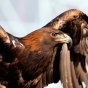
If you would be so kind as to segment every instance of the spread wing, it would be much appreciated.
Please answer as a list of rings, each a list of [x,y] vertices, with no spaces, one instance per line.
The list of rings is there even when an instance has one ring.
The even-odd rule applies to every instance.
[[[82,84],[83,80],[88,87],[88,80],[86,74],[87,72],[86,67],[86,63],[88,63],[88,16],[86,14],[79,10],[75,9],[71,9],[71,10],[66,11],[55,18],[43,27],[50,27],[63,31],[65,33],[66,33],[72,38],[73,42],[72,48],[70,50],[71,54],[70,52],[70,56],[71,70],[69,67],[69,71],[70,69],[72,74],[71,77],[72,75],[73,88],[80,88]],[[66,69],[64,68],[63,68],[64,70]],[[63,62],[64,64],[64,61]]]

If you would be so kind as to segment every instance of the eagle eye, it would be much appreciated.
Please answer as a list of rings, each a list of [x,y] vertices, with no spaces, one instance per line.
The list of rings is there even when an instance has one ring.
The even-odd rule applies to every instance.
[[[54,37],[56,37],[58,33],[53,32],[52,35]]]

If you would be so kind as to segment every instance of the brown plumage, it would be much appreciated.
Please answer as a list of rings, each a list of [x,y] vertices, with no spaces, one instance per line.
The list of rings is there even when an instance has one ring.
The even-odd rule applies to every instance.
[[[73,10],[69,10],[61,14],[54,19],[50,22],[40,29],[31,33],[26,36],[22,38],[18,38],[13,36],[8,33],[6,33],[1,27],[0,34],[0,42],[1,66],[3,68],[0,68],[1,73],[0,80],[1,86],[5,85],[8,88],[42,88],[47,85],[53,82],[56,83],[57,83],[60,79],[63,84],[63,87],[66,88],[82,88],[82,82],[84,82],[88,87],[88,80],[86,74],[87,73],[86,68],[86,62],[88,62],[88,38],[87,40],[88,34],[88,18],[86,14],[85,15],[82,11],[75,9],[71,9]],[[58,34],[58,32],[61,39],[55,41],[60,41],[56,44],[57,43],[53,40],[56,38],[57,33]],[[68,51],[68,47],[66,45],[66,44],[62,46],[62,44],[60,43],[65,43],[65,42],[68,43],[69,49]],[[68,35],[63,35],[64,33],[69,35],[72,39],[68,38],[66,36]],[[65,37],[65,40],[70,39],[68,42],[64,40],[63,37]],[[50,32],[52,35],[52,32],[55,32],[51,37]],[[72,46],[72,41],[74,42]],[[61,46],[62,48],[62,50],[61,51]],[[62,42],[61,42],[62,40],[64,41]],[[63,56],[65,55],[66,57]],[[64,65],[64,69],[63,67]]]
[[[57,29],[63,31],[63,32],[68,34],[72,39],[73,43],[72,48],[70,50],[71,54],[70,52],[70,58],[71,56],[70,60],[71,70],[70,68],[68,69],[72,71],[71,72],[72,82],[73,88],[81,88],[82,82],[86,82],[85,83],[88,87],[88,80],[86,76],[87,71],[86,70],[86,62],[88,62],[88,16],[86,14],[79,10],[75,9],[70,9],[72,10],[69,10],[61,14],[55,18],[43,27],[49,27]],[[63,74],[61,74],[61,80],[63,80],[62,76],[63,76],[64,72]],[[61,64],[65,63],[65,59],[64,61],[59,64]],[[65,70],[65,68],[62,69]],[[67,87],[70,88],[72,87]],[[67,88],[66,86],[65,88]]]
[[[59,30],[52,28],[43,28],[36,30],[33,32],[21,38],[18,38],[4,31],[4,30],[1,26],[0,29],[0,52],[1,56],[0,65],[0,82],[1,86],[0,87],[3,88],[2,86],[6,87],[7,88],[42,88],[50,83],[54,82],[59,80],[59,77],[57,77],[59,73],[58,70],[59,69],[55,67],[56,63],[55,65],[56,62],[54,62],[56,53],[58,48],[59,44],[64,43],[68,43],[71,45],[72,45],[72,41],[70,37],[64,33]],[[58,62],[57,66],[59,64]],[[57,76],[56,74],[57,72]]]

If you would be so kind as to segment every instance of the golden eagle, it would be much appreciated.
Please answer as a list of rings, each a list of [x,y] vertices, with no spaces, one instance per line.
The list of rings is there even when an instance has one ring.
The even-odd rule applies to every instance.
[[[21,38],[18,38],[6,32],[0,27],[0,84],[1,88],[3,88],[3,86],[7,88],[42,88],[47,85],[54,82],[55,83],[57,83],[60,79],[63,84],[63,87],[66,88],[82,88],[82,82],[83,82],[88,86],[87,72],[86,68],[86,64],[88,61],[88,55],[87,57],[88,51],[88,26],[88,16],[81,11],[76,9],[71,9],[61,14],[44,26],[42,28],[35,31]],[[67,43],[68,47],[65,44],[62,46],[63,43]],[[68,49],[69,47],[69,51]]]
[[[53,78],[53,75],[57,75],[55,73],[57,72],[53,71],[54,68],[58,70],[59,69],[54,67],[53,66],[55,54],[57,52],[57,48],[59,44],[63,43],[67,43],[71,46],[72,45],[72,41],[70,37],[66,34],[62,32],[59,30],[52,28],[47,27],[36,30],[33,32],[21,38],[14,37],[14,36],[4,31],[4,30],[1,26],[0,29],[0,88],[35,88],[41,88],[48,84],[49,83],[54,81],[52,80],[56,80],[56,78]],[[57,79],[59,80],[58,76]]]

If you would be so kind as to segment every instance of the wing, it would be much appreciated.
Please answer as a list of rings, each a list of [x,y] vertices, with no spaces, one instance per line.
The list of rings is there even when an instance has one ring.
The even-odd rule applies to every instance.
[[[86,63],[88,63],[87,60],[88,62],[88,52],[87,51],[88,47],[88,43],[87,36],[88,38],[88,34],[87,30],[88,32],[87,24],[87,20],[86,23],[81,23],[79,29],[81,29],[81,30],[80,34],[81,32],[80,37],[79,44],[77,44],[74,46],[73,47],[75,57],[73,58],[75,58],[73,62],[74,62],[75,70],[77,78],[84,82],[85,82],[85,83],[88,87],[88,80],[86,75],[87,71],[86,67]],[[84,27],[84,25],[85,25],[85,26]],[[76,33],[77,35],[77,32]],[[76,60],[75,61],[75,59],[76,59]]]
[[[82,88],[83,86],[82,87],[82,82],[84,82],[87,86],[88,84],[88,80],[86,74],[85,66],[85,62],[83,62],[85,59],[86,58],[78,53],[75,53],[72,49],[70,52],[67,48],[66,44],[64,44],[61,51],[60,60],[60,79],[62,83],[64,88]]]
[[[81,33],[82,38],[80,40],[79,44],[73,47],[75,52],[77,53],[81,53],[81,54],[86,56],[86,60],[88,64],[88,29],[87,28],[83,28],[81,32],[82,34]],[[85,33],[84,34],[84,32],[85,32]]]
[[[15,82],[11,80],[12,76],[14,76],[20,79],[21,79],[21,74],[20,76],[21,72],[16,66],[16,65],[18,62],[17,58],[15,58],[19,55],[17,54],[20,54],[23,49],[24,46],[20,44],[22,43],[18,41],[16,37],[13,36],[6,32],[5,31],[0,25],[0,87],[2,88],[3,87],[7,88],[5,87],[11,87],[9,85],[10,83],[14,84]],[[17,72],[13,73],[17,75],[12,75],[13,70],[11,69],[16,69],[14,70]],[[16,86],[14,87],[16,88]],[[18,76],[20,77],[17,77]]]
[[[72,76],[73,86],[75,88],[80,88],[81,84],[82,86],[82,82],[83,80],[88,87],[88,80],[86,76],[87,71],[86,68],[86,64],[88,61],[88,16],[86,14],[79,10],[75,9],[71,9],[71,10],[66,11],[55,18],[43,27],[50,27],[63,31],[63,32],[68,34],[71,37],[73,41],[73,45],[71,49],[70,50],[71,54],[70,55],[71,71],[72,75],[70,76]]]

